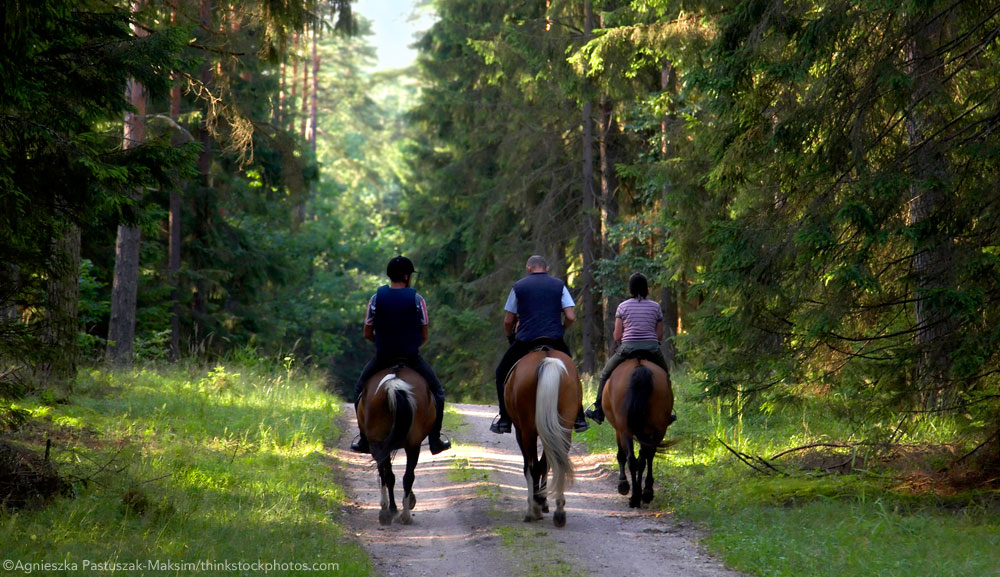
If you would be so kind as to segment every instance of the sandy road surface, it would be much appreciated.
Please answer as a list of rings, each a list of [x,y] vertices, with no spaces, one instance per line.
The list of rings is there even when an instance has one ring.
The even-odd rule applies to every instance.
[[[344,435],[335,453],[343,466],[342,477],[354,502],[347,507],[345,522],[371,555],[378,574],[387,577],[413,577],[550,575],[628,577],[740,577],[703,552],[694,542],[695,532],[666,514],[628,508],[626,498],[617,494],[617,475],[603,466],[613,460],[613,455],[590,455],[574,442],[575,483],[566,494],[567,526],[559,530],[553,526],[550,513],[540,522],[523,523],[527,494],[518,444],[512,435],[494,435],[487,430],[497,408],[483,405],[454,405],[465,423],[456,430],[449,430],[454,448],[433,457],[424,445],[416,472],[414,492],[417,499],[412,525],[378,525],[379,494],[377,472],[370,456],[354,454],[347,448],[357,430],[353,407],[345,408]],[[397,501],[402,497],[401,479],[406,457],[400,450],[394,462]]]

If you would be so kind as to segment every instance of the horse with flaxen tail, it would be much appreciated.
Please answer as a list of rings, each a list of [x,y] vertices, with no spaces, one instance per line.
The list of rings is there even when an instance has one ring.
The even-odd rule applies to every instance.
[[[630,507],[640,507],[642,503],[650,503],[653,498],[653,458],[658,449],[664,446],[663,441],[667,427],[673,422],[673,396],[669,375],[659,366],[651,362],[632,359],[624,362],[613,371],[605,387],[602,402],[602,406],[610,424],[615,428],[618,448],[617,458],[620,470],[618,491],[621,495],[628,495],[631,486],[625,475],[626,460],[630,472],[632,493],[629,502]],[[639,443],[639,455],[636,459],[634,442]],[[640,495],[644,471],[646,471],[645,484]]]
[[[543,512],[548,512],[547,495],[552,493],[557,507],[552,519],[556,527],[565,527],[566,519],[564,491],[575,475],[569,456],[572,427],[581,402],[582,390],[576,367],[567,355],[559,351],[544,349],[529,353],[519,360],[511,372],[505,386],[505,400],[507,411],[511,416],[524,462],[524,471],[528,492],[528,505],[525,522],[541,519]],[[552,471],[552,489],[548,490],[548,475],[550,467]],[[537,443],[540,438],[542,446],[542,455],[538,456]]]
[[[359,429],[366,434],[379,473],[381,497],[379,519],[381,525],[390,525],[398,510],[394,495],[395,476],[392,470],[392,456],[398,449],[404,449],[406,456],[406,467],[403,478],[403,509],[398,520],[403,524],[410,524],[412,520],[410,512],[417,502],[412,490],[421,444],[431,430],[436,416],[436,410],[427,382],[415,371],[406,367],[397,367],[376,373],[366,382],[357,410]]]

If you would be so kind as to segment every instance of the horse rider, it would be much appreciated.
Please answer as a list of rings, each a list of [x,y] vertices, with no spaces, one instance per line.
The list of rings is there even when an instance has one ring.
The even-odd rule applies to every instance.
[[[496,434],[510,433],[512,422],[505,405],[504,390],[507,378],[517,361],[533,350],[541,346],[548,346],[571,356],[569,349],[563,338],[565,330],[575,321],[575,304],[564,282],[550,275],[548,264],[542,256],[534,255],[527,260],[526,267],[528,274],[513,285],[505,305],[504,330],[510,345],[497,367],[495,378],[500,411],[499,418],[491,424],[490,430]],[[574,427],[575,432],[584,432],[588,427],[581,405]]]
[[[413,263],[407,257],[397,256],[389,261],[386,271],[391,284],[381,286],[369,300],[364,327],[364,338],[375,343],[376,355],[365,367],[354,388],[355,407],[356,411],[365,384],[372,375],[401,362],[416,371],[426,380],[436,406],[436,419],[428,437],[428,445],[432,454],[437,454],[452,447],[450,441],[441,437],[445,393],[441,384],[430,365],[419,355],[419,347],[427,340],[429,320],[425,300],[409,286],[414,269]],[[362,432],[350,448],[355,452],[368,453],[370,449],[368,441]]]
[[[617,308],[613,336],[620,345],[614,354],[608,359],[601,373],[594,409],[587,409],[586,415],[598,424],[602,423],[605,417],[602,406],[602,396],[605,385],[614,369],[624,361],[632,356],[637,354],[659,365],[669,374],[667,363],[660,348],[664,330],[662,309],[658,303],[647,298],[648,294],[648,283],[646,277],[640,273],[634,273],[629,280],[629,291],[632,298],[622,302]]]

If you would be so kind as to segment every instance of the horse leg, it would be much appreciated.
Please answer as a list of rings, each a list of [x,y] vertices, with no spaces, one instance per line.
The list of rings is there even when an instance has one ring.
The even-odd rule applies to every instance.
[[[534,497],[535,501],[541,508],[542,513],[549,513],[549,507],[547,501],[547,488],[548,472],[549,468],[545,453],[543,451],[540,458],[533,471],[533,476],[536,481]]]
[[[418,461],[420,446],[414,447],[406,447],[406,454],[407,459],[405,472],[403,478],[403,496],[402,501],[403,509],[399,519],[402,524],[409,525],[412,521],[410,511],[414,508],[416,501],[412,488],[415,477],[415,468]]]
[[[527,502],[528,506],[524,521],[529,522],[541,519],[542,515],[541,508],[535,499],[538,485],[538,481],[535,470],[538,462],[537,451],[537,438],[526,439],[522,439],[519,433],[518,438],[518,442],[521,449],[524,462],[524,466],[523,470],[527,487]]]
[[[553,472],[554,476],[561,476],[564,478],[553,478],[556,492],[555,497],[556,509],[553,515],[553,522],[555,527],[560,528],[564,527],[566,524],[565,499],[563,491],[565,484],[565,479],[566,471],[556,468]],[[547,476],[548,472],[546,467],[545,475]]]
[[[630,508],[636,508],[640,506],[641,477],[642,473],[640,469],[639,463],[634,450],[634,441],[630,436],[627,440],[627,452],[628,466],[630,471],[632,484],[632,494],[629,501]]]
[[[397,511],[397,507],[394,498],[393,492],[395,479],[391,467],[391,458],[387,457],[378,466],[380,481],[381,499],[380,503],[381,507],[379,515],[379,523],[384,526],[391,525],[392,519]]]
[[[640,453],[641,457],[640,466],[645,464],[647,468],[647,472],[642,495],[642,502],[647,504],[652,502],[654,496],[653,483],[653,460],[655,453],[655,449],[643,447]]]
[[[618,491],[620,495],[628,495],[630,490],[630,485],[628,480],[626,477],[626,457],[625,442],[619,435],[618,442],[617,460],[619,465],[619,480]]]

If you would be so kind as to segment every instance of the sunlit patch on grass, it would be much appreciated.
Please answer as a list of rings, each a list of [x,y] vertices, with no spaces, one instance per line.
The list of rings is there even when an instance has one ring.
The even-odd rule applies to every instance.
[[[62,470],[81,479],[75,498],[59,499],[43,509],[0,517],[0,547],[7,557],[26,561],[138,559],[278,561],[339,563],[340,575],[368,575],[371,569],[367,556],[354,542],[345,539],[337,521],[345,493],[333,483],[326,461],[326,444],[339,434],[335,427],[340,402],[324,392],[320,378],[301,373],[270,375],[234,368],[169,367],[162,371],[146,369],[124,373],[90,371],[81,375],[81,385],[68,404],[49,405],[39,399],[31,411],[49,417],[53,426],[89,430],[103,442],[69,443],[76,437],[64,435],[68,443],[54,448],[53,459]],[[291,572],[286,575],[315,575],[307,571]]]

